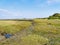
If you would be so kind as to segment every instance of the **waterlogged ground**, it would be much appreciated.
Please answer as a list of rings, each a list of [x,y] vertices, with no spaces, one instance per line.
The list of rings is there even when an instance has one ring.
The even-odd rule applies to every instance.
[[[0,31],[1,32],[7,31],[5,32],[12,34],[17,34],[13,36],[15,37],[12,37],[6,40],[1,41],[0,45],[60,45],[60,20],[58,19],[52,19],[54,20],[50,19],[51,20],[45,19],[35,19],[34,18],[33,23],[29,21],[25,22],[27,21],[1,21],[0,24],[1,22],[0,27],[1,30]],[[3,25],[4,24],[6,25]]]

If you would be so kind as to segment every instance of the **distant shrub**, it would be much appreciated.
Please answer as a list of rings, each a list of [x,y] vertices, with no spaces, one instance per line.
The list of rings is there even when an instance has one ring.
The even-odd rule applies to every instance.
[[[48,17],[48,19],[60,19],[60,14],[58,13],[57,13],[53,14],[53,15]]]

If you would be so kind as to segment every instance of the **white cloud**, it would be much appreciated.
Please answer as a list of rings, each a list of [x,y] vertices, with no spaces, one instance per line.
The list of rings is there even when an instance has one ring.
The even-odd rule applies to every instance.
[[[59,3],[60,1],[60,0],[47,0],[47,2],[48,4],[53,3]]]
[[[37,4],[38,2],[37,7],[43,7],[41,8],[47,7],[51,5],[57,4],[60,3],[60,0],[46,0],[41,3],[38,3],[39,2],[42,0],[38,1],[40,0],[36,0],[37,2]]]
[[[15,16],[22,15],[18,12],[12,12],[8,10],[4,9],[0,9],[0,14],[8,15]]]

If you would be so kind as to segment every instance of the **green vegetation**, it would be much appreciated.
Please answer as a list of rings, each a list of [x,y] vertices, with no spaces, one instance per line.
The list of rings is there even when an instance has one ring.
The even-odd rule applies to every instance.
[[[12,33],[13,34],[19,32],[19,31],[29,27],[31,24],[31,22],[27,21],[0,21],[0,33],[4,32],[8,33]]]
[[[34,34],[40,35],[49,39],[49,44],[47,45],[60,45],[60,20],[58,19],[50,19],[52,20],[44,19],[35,19],[34,21],[35,23],[34,28],[34,32],[33,30]]]
[[[48,44],[49,40],[46,38],[39,35],[34,34],[30,35],[29,35],[25,37],[20,38],[23,40],[20,42],[23,42],[22,45],[30,45],[28,44],[33,45],[41,45]]]
[[[60,19],[56,19],[56,17],[59,17],[60,15],[56,13],[56,14],[54,14],[52,17],[49,17],[49,19],[45,18],[45,19],[39,19],[39,18],[28,21],[28,20],[27,21],[25,20],[25,21],[24,20],[23,21],[20,21],[20,20],[19,21],[13,21],[13,20],[11,21],[10,19],[9,21],[0,21],[0,34],[1,32],[6,32],[11,34],[16,34],[16,33],[19,33],[19,35],[15,36],[16,37],[11,39],[10,38],[7,41],[3,40],[2,42],[0,42],[0,45],[60,45]],[[55,18],[53,19],[53,18]],[[29,28],[27,29],[27,28]],[[30,33],[30,32],[32,32]],[[26,30],[25,29],[26,29]],[[21,32],[20,31],[21,31]],[[20,33],[19,32],[20,32]],[[22,36],[21,36],[22,35]]]
[[[60,19],[60,14],[58,13],[53,14],[51,17],[50,15],[48,19]]]

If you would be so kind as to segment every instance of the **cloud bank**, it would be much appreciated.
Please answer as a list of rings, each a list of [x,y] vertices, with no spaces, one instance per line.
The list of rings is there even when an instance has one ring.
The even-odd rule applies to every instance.
[[[60,3],[60,0],[47,0],[48,5],[50,3]]]
[[[9,15],[13,16],[17,16],[21,14],[18,12],[12,12],[8,10],[4,9],[0,9],[0,14]]]

